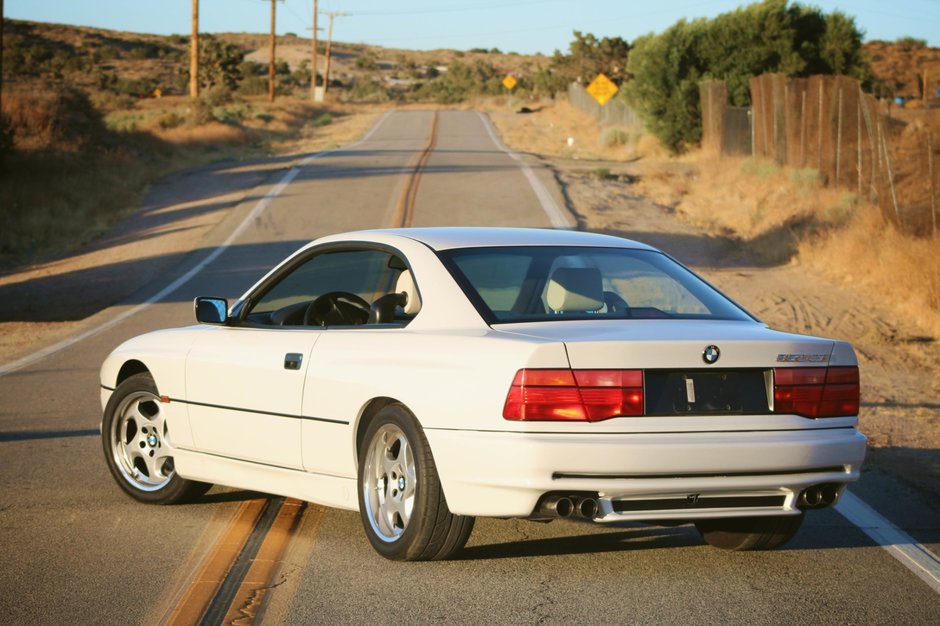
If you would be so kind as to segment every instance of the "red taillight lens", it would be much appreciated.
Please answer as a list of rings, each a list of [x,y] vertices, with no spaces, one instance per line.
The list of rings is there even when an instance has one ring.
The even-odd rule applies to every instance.
[[[643,378],[641,370],[548,370],[527,369],[518,371],[504,405],[504,418],[512,420],[537,421],[597,421],[619,416],[639,416],[643,414]]]
[[[790,413],[812,418],[825,417],[851,416],[858,414],[860,394],[858,367],[830,367],[828,368],[779,368],[775,370],[774,413]]]

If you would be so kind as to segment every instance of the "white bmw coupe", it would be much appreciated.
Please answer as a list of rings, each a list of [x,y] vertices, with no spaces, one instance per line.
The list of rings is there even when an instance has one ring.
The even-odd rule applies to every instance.
[[[446,559],[464,546],[477,516],[546,520],[571,516],[602,523],[634,521],[670,524],[692,521],[709,544],[737,550],[774,548],[795,535],[807,510],[833,505],[848,483],[858,479],[867,439],[858,431],[859,375],[853,348],[845,342],[773,331],[671,257],[644,244],[609,236],[569,231],[480,228],[434,228],[362,231],[325,237],[306,245],[266,275],[230,307],[224,299],[200,296],[195,302],[196,326],[148,333],[118,346],[101,367],[102,439],[108,465],[122,490],[144,503],[171,503],[202,494],[212,483],[267,492],[360,512],[366,535],[379,554],[397,560]]]

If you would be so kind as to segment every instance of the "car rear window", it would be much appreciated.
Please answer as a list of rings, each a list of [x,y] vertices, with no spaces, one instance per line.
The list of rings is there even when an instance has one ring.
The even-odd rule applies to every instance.
[[[454,249],[439,253],[445,264],[483,316],[491,323],[588,319],[678,319],[753,320],[748,314],[689,270],[662,253],[655,251],[620,248],[531,246]]]

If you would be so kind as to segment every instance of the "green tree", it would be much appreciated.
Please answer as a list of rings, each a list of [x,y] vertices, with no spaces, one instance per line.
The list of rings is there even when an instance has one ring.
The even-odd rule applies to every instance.
[[[629,43],[619,37],[604,37],[600,39],[589,33],[584,34],[579,31],[573,31],[574,40],[569,44],[568,55],[556,50],[551,61],[550,69],[568,82],[579,80],[585,83],[590,82],[597,74],[602,72],[618,85],[627,78],[626,66],[631,47]]]
[[[236,46],[225,42],[211,35],[205,34],[199,34],[199,70],[198,81],[201,90],[219,86],[233,91],[237,86],[238,82],[242,78],[241,69],[245,54]],[[188,82],[189,76],[189,61],[190,55],[188,51],[180,72]]]
[[[791,76],[843,73],[858,78],[866,84],[871,80],[871,71],[861,45],[861,35],[852,18],[838,11],[825,15],[820,9],[782,0],[766,0],[706,20],[680,21],[659,35],[647,35],[636,40],[628,58],[628,73],[634,77],[625,84],[627,100],[638,110],[649,128],[667,146],[676,151],[699,141],[701,134],[701,118],[698,84],[704,78],[720,79],[727,83],[731,105],[744,106],[750,103],[749,78],[768,72],[779,72]]]

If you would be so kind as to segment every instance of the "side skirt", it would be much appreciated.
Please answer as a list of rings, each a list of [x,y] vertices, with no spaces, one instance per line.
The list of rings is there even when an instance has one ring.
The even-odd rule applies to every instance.
[[[173,454],[176,471],[183,477],[192,480],[284,496],[336,508],[358,511],[357,482],[354,478],[331,476],[248,462],[176,448]]]

